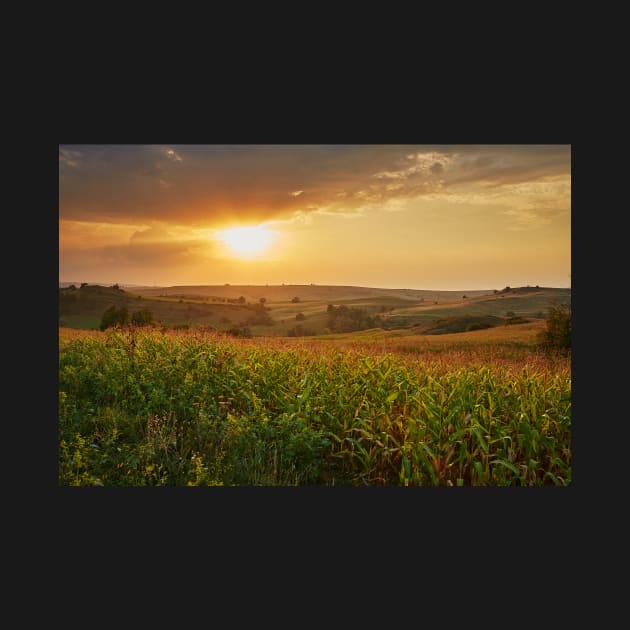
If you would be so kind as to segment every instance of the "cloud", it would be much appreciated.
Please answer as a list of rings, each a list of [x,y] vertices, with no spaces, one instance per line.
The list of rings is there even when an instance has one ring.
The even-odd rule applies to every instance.
[[[159,230],[149,230],[141,232],[135,232],[126,244],[106,245],[87,249],[76,247],[66,248],[60,252],[60,259],[66,267],[74,261],[80,260],[85,267],[118,267],[130,265],[135,268],[162,268],[166,265],[170,268],[193,265],[208,261],[217,256],[215,244],[207,240],[179,240],[171,238],[167,239],[159,234]]]
[[[444,167],[442,163],[438,162],[435,162],[430,168],[431,174],[432,172],[435,176],[440,174],[444,171]]]
[[[146,229],[134,231],[129,240],[129,244],[135,244],[168,242],[173,239],[173,234],[163,227],[157,226]]]
[[[183,158],[174,150],[170,148],[166,148],[168,149],[165,149],[165,153],[168,159],[175,162],[182,162]]]
[[[66,174],[79,167],[82,155],[80,151],[60,147],[58,155],[59,155],[59,173],[60,181],[65,180]]]
[[[59,150],[59,160],[60,164],[71,167],[75,167],[79,164],[79,160],[82,155],[80,151],[73,150],[61,148]]]
[[[384,171],[375,174],[372,176],[378,179],[405,179],[409,174],[405,171]]]
[[[395,145],[65,145],[60,148],[60,218],[84,221],[139,224],[170,223],[215,227],[280,220],[319,211],[345,213],[353,216],[369,208],[416,197],[480,194],[492,194],[493,189],[501,192],[510,186],[570,175],[570,146],[448,145],[423,146]],[[304,202],[308,189],[308,204]]]

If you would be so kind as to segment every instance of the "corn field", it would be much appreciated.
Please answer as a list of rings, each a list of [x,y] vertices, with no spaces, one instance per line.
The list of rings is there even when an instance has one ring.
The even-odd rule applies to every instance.
[[[231,338],[212,333],[164,333],[142,329],[128,329],[65,339],[59,350],[59,484],[66,486],[289,486],[312,485],[341,486],[565,486],[571,484],[571,357],[543,354],[532,349],[493,346],[421,352],[395,351],[329,342]]]

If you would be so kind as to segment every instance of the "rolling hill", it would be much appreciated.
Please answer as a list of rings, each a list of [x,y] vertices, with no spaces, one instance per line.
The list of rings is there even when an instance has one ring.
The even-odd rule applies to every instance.
[[[104,311],[112,305],[128,308],[129,313],[144,309],[150,310],[155,320],[166,326],[203,326],[226,331],[236,327],[247,326],[253,336],[321,335],[370,328],[383,329],[389,331],[404,329],[409,334],[429,335],[454,333],[512,323],[541,320],[550,306],[571,303],[571,289],[540,287],[524,287],[476,291],[442,291],[344,286],[292,285],[226,285],[118,288],[118,286],[85,285],[78,287],[59,287],[59,317],[61,325],[72,328],[97,329]],[[331,330],[330,304],[343,316],[337,330]]]

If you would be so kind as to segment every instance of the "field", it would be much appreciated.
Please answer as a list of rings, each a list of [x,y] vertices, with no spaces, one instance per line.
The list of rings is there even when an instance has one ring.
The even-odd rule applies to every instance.
[[[271,485],[382,486],[518,486],[569,485],[571,481],[571,354],[539,350],[535,340],[545,321],[537,318],[526,323],[451,334],[417,334],[412,327],[394,330],[375,329],[299,338],[256,336],[247,340],[208,330],[129,329],[100,331],[59,329],[59,484],[65,485],[146,486],[246,486]],[[496,295],[436,296],[461,312],[463,302],[487,309],[527,313],[559,295],[542,295],[543,290],[502,298]],[[322,295],[295,296],[296,287],[284,287],[284,294],[266,291],[280,322],[300,307],[313,320],[331,299],[325,288],[312,287]],[[390,294],[345,291],[346,303],[397,309],[401,318],[427,314],[418,295]],[[160,295],[146,295],[132,298],[144,304],[196,298]],[[266,297],[239,289],[248,302]],[[231,309],[236,305],[199,305]],[[217,298],[218,287],[205,288]],[[539,301],[528,305],[528,295]],[[293,295],[305,303],[291,302]]]
[[[242,285],[155,287],[138,287],[123,289],[93,285],[73,289],[60,289],[60,326],[76,328],[98,329],[103,312],[110,306],[126,307],[130,313],[143,309],[150,310],[155,320],[166,326],[204,326],[219,331],[228,331],[237,327],[247,327],[250,335],[265,337],[286,337],[299,326],[298,335],[323,335],[339,332],[330,328],[329,305],[347,308],[364,318],[355,328],[381,327],[389,332],[404,329],[413,332],[426,332],[421,328],[442,319],[450,321],[459,318],[463,330],[472,323],[484,322],[493,325],[508,323],[510,317],[521,317],[531,321],[541,321],[549,306],[570,302],[570,289],[539,287],[522,287],[509,290],[461,291],[436,291],[337,286],[297,285],[254,286]],[[450,332],[458,332],[454,326]]]

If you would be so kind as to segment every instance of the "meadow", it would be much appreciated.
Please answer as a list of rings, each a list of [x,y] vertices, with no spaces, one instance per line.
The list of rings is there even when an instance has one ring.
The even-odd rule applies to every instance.
[[[371,330],[298,338],[261,336],[245,339],[205,330],[170,331],[146,328],[109,329],[104,332],[59,328],[59,485],[89,486],[515,486],[570,485],[571,479],[571,353],[541,350],[534,341],[545,322],[539,321],[446,335],[418,335],[409,330]]]
[[[59,317],[61,326],[82,329],[98,329],[104,311],[112,305],[128,308],[129,313],[143,309],[149,309],[155,320],[165,326],[201,326],[225,332],[235,328],[247,327],[250,335],[257,337],[286,337],[299,326],[300,335],[327,335],[340,331],[330,329],[329,305],[346,308],[352,313],[379,320],[371,323],[364,321],[354,328],[384,327],[388,333],[423,326],[440,319],[468,318],[470,322],[484,320],[494,325],[505,323],[511,314],[542,322],[546,309],[554,304],[570,302],[571,290],[543,287],[522,287],[509,290],[463,291],[439,291],[320,285],[277,285],[263,286],[239,285],[122,288],[87,285],[74,288],[63,287],[59,292]]]

